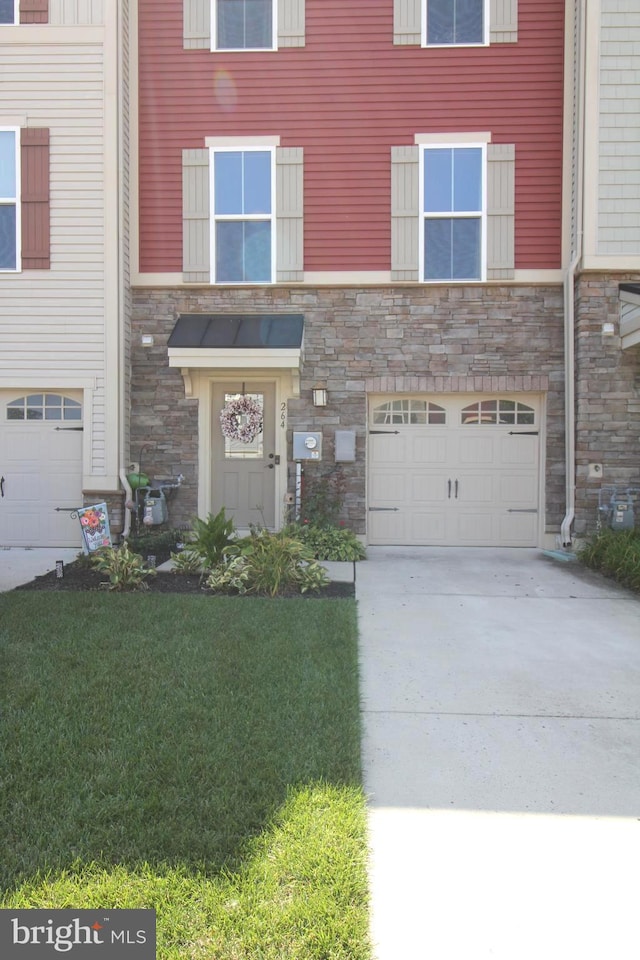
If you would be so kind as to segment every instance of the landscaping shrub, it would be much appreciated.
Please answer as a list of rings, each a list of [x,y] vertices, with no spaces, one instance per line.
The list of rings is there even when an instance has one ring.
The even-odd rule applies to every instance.
[[[640,592],[640,530],[616,532],[605,528],[590,538],[580,550],[579,558],[588,567],[613,578],[623,585]]]
[[[303,593],[320,589],[329,583],[326,572],[316,561],[308,547],[301,541],[288,535],[286,531],[275,533],[263,529],[253,530],[250,536],[237,541],[225,551],[225,558],[212,571],[206,584],[215,591],[234,589],[241,593],[265,594],[274,597],[281,593],[296,592]]]
[[[106,574],[109,579],[108,589],[118,591],[147,589],[146,578],[156,575],[156,570],[147,567],[142,556],[131,551],[125,542],[120,548],[111,547],[104,548],[94,554],[91,559],[92,566],[97,570]]]
[[[234,536],[235,528],[233,519],[226,518],[224,506],[215,516],[210,513],[205,520],[195,517],[191,525],[191,533],[187,538],[190,550],[201,558],[203,566],[207,569],[211,569],[223,559],[226,548],[235,542]]]
[[[311,524],[294,524],[287,528],[289,535],[302,541],[309,549],[317,560],[332,561],[356,561],[364,559],[366,555],[364,547],[352,531],[343,527],[318,526]]]
[[[304,522],[314,526],[336,526],[343,506],[346,489],[346,483],[344,475],[339,468],[328,474],[320,476],[312,476],[306,467],[301,498],[301,517]]]
[[[137,533],[132,533],[127,537],[126,542],[132,551],[144,557],[155,556],[158,565],[168,559],[172,551],[176,551],[176,546],[184,540],[186,535],[185,531],[175,528],[158,530],[147,530]]]

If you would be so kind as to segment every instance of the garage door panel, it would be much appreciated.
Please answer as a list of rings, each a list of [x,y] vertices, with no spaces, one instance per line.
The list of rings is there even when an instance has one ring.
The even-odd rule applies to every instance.
[[[448,463],[450,458],[449,443],[446,437],[442,436],[432,437],[411,437],[411,459],[413,463],[417,465],[424,464],[430,464],[434,466],[441,465]]]
[[[415,474],[411,477],[411,500],[415,503],[433,502],[438,503],[443,503],[447,500],[448,480],[444,475],[431,475],[423,473]]]
[[[399,514],[394,511],[378,511],[374,510],[369,513],[369,522],[370,538],[379,544],[390,544],[407,543],[404,528],[404,520]]]
[[[459,466],[470,466],[480,464],[493,464],[495,457],[495,437],[489,434],[471,436],[469,433],[460,438],[458,460]],[[487,431],[486,427],[473,428],[474,429]]]
[[[373,435],[371,438],[370,453],[370,457],[372,465],[381,466],[393,466],[406,463],[407,455],[407,447],[405,439],[399,435]]]
[[[493,504],[495,499],[495,492],[496,478],[493,474],[485,473],[465,473],[461,475],[460,471],[454,483],[454,497],[462,504],[474,503]],[[457,489],[455,485],[457,480]]]
[[[407,474],[386,470],[377,473],[372,477],[370,488],[370,500],[372,506],[389,506],[407,502],[406,488]]]
[[[470,511],[463,508],[458,511],[455,516],[455,523],[454,542],[464,545],[485,545],[492,542],[493,532],[493,516],[489,513],[482,513],[475,511]]]
[[[411,530],[412,542],[417,545],[421,545],[428,542],[437,545],[447,543],[446,522],[446,514],[442,511],[422,511],[418,509],[412,512],[411,525]]]
[[[537,504],[537,477],[530,474],[521,473],[517,474],[503,474],[498,477],[499,498],[502,503],[511,506],[529,506]]]
[[[499,519],[499,535],[501,543],[507,546],[528,546],[536,539],[538,518],[536,513],[505,513]]]
[[[533,435],[523,436],[512,435],[499,437],[498,453],[500,464],[526,466],[533,467],[537,465],[539,444],[537,436]]]

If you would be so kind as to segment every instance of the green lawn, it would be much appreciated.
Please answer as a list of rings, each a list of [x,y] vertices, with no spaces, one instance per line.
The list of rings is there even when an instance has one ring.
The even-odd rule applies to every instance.
[[[2,786],[0,804],[2,907],[156,907],[159,960],[269,958],[276,960],[364,960],[368,959],[365,807],[361,784],[355,602],[348,600],[274,600],[146,595],[18,593],[0,594],[0,641],[2,697]]]

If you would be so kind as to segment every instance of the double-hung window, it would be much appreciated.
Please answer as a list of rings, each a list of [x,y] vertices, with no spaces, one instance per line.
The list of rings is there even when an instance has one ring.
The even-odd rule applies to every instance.
[[[269,283],[273,281],[275,252],[274,231],[274,149],[213,149],[211,166],[213,207],[212,230],[213,265],[216,283]]]
[[[424,19],[425,33],[424,42],[426,46],[457,45],[481,45],[487,43],[488,9],[488,0],[426,0],[426,15]]]
[[[481,145],[423,147],[421,155],[421,253],[422,279],[427,282],[450,280],[484,280],[485,218],[485,154],[486,146]]]
[[[20,243],[19,238],[20,226],[19,207],[20,187],[19,134],[18,129],[0,128],[0,270],[14,271],[20,269],[19,257]]]
[[[274,48],[276,7],[275,0],[214,0],[213,20],[214,30],[214,49],[225,50],[253,50],[265,49],[270,50]]]

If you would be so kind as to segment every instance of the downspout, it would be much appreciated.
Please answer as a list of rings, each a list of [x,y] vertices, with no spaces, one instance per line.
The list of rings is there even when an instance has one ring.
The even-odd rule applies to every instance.
[[[575,516],[576,467],[575,414],[575,289],[575,278],[577,269],[582,257],[583,233],[584,137],[584,128],[586,117],[585,103],[586,51],[585,0],[578,0],[574,9],[574,29],[577,33],[577,51],[578,63],[574,65],[575,105],[574,124],[575,160],[575,181],[573,186],[575,201],[575,250],[564,276],[564,365],[565,387],[565,474],[566,478],[565,515],[561,525],[560,538],[562,547],[570,547],[572,543],[571,529]]]

